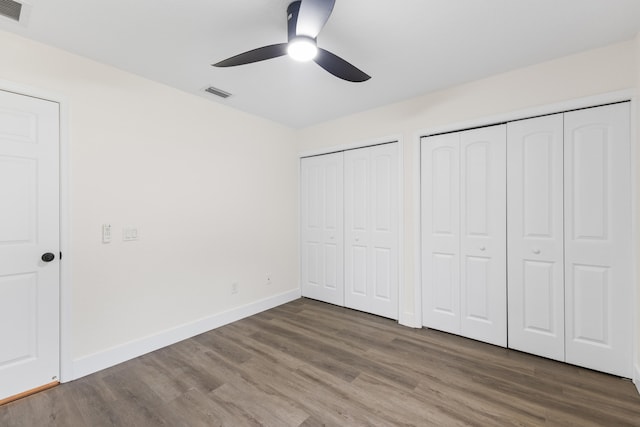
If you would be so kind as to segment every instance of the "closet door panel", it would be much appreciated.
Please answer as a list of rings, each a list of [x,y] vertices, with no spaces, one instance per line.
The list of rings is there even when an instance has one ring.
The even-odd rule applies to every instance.
[[[322,237],[323,245],[325,288],[334,293],[343,292],[343,273],[342,269],[343,262],[341,262],[343,255],[342,242],[343,228],[342,177],[342,159],[339,154],[335,159],[325,159],[324,178],[324,228]],[[336,295],[335,299],[336,303],[341,303],[343,299]]]
[[[369,294],[368,285],[371,279],[370,275],[371,267],[369,250],[370,242],[370,222],[369,214],[370,200],[369,196],[370,190],[370,152],[366,149],[351,150],[344,153],[345,205],[345,249],[347,256],[345,264],[345,306],[367,312]]]
[[[629,104],[623,103],[565,113],[565,243],[566,362],[627,377],[632,375],[632,303],[631,216]]]
[[[324,263],[321,248],[321,242],[322,230],[320,210],[322,203],[322,192],[320,188],[320,184],[322,180],[322,170],[321,165],[308,159],[302,159],[303,204],[303,240],[302,244],[303,254],[303,288],[305,284],[311,288],[320,287],[323,280],[322,274],[322,266]]]
[[[346,287],[345,306],[394,319],[398,318],[398,165],[397,143],[352,150],[345,152],[345,243],[348,256],[345,267],[345,281]]]
[[[506,125],[499,125],[460,133],[460,236],[461,272],[460,282],[461,304],[461,333],[465,336],[498,345],[507,346],[506,277]]]
[[[302,263],[301,274],[303,296],[339,305],[344,305],[344,285],[343,270],[344,256],[343,247],[343,153],[332,154],[301,159],[301,259]]]
[[[507,178],[508,291],[509,347],[530,353],[558,360],[564,361],[564,313],[563,184],[563,114],[547,116],[508,123],[507,158]]]
[[[458,334],[460,333],[460,254],[459,240],[460,236],[459,207],[460,190],[459,173],[459,133],[453,133],[424,138],[421,142],[421,175],[422,253],[423,326]]]
[[[399,228],[398,207],[399,203],[398,192],[398,159],[397,144],[386,144],[369,148],[371,164],[371,251],[373,271],[372,272],[371,291],[373,312],[382,316],[397,319],[398,315],[398,244]]]

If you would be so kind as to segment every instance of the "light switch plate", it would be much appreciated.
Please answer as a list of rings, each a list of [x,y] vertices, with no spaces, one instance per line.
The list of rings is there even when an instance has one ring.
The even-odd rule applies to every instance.
[[[111,225],[109,224],[103,224],[102,227],[102,241],[103,243],[107,243],[111,242]]]

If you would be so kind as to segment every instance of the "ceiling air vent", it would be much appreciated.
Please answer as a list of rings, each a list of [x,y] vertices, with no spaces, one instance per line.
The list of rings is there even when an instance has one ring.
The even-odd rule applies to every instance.
[[[231,96],[231,94],[220,89],[211,86],[211,87],[206,88],[205,91],[209,93],[223,98],[227,98]]]
[[[11,0],[0,0],[0,15],[18,22],[20,21],[21,14],[23,5],[21,3]]]

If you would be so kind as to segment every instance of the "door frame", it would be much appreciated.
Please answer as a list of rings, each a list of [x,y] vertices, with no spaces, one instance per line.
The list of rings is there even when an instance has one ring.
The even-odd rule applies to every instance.
[[[66,97],[58,93],[43,89],[0,79],[0,90],[53,102],[59,104],[59,175],[60,219],[59,229],[60,235],[60,250],[63,255],[64,262],[60,262],[60,275],[59,279],[60,297],[59,341],[60,363],[60,382],[67,382],[73,380],[72,327],[72,277],[71,273],[72,255],[70,248],[71,226],[71,214],[70,210],[71,202],[70,183],[71,173],[69,137],[69,102]]]
[[[397,322],[400,324],[413,327],[414,324],[413,313],[407,313],[403,308],[406,292],[404,281],[404,189],[404,146],[403,139],[401,134],[396,134],[383,137],[319,148],[310,150],[302,151],[298,153],[298,195],[301,195],[301,164],[300,160],[305,157],[310,157],[385,144],[394,143],[398,144],[398,183],[397,187],[398,195],[398,317]],[[299,197],[298,208],[298,231],[299,235],[298,242],[298,266],[301,265],[301,242],[302,224],[300,220],[301,210],[300,203],[301,199]],[[300,268],[299,275],[300,287],[302,280],[302,272]]]
[[[640,312],[638,299],[640,295],[638,254],[640,256],[639,237],[640,221],[638,217],[640,207],[637,193],[640,189],[638,181],[639,175],[637,169],[638,163],[640,130],[638,128],[638,92],[634,89],[627,89],[618,91],[571,99],[555,103],[517,110],[502,114],[481,117],[476,119],[422,129],[416,132],[411,142],[414,155],[413,194],[414,199],[413,211],[419,233],[421,233],[421,166],[420,161],[421,141],[423,137],[481,127],[540,116],[564,112],[571,110],[594,107],[605,104],[630,101],[630,116],[631,186],[632,218],[631,231],[633,244],[631,249],[633,262],[631,275],[634,285],[632,290],[634,303],[632,309],[633,382],[640,393],[640,362],[638,358],[640,354],[638,334],[639,330]],[[414,247],[414,308],[416,315],[416,320],[422,327],[422,270],[421,266],[422,258],[421,241],[419,237]]]

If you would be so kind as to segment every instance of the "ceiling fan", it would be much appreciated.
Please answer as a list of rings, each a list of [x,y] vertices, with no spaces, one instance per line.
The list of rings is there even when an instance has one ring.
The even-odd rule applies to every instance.
[[[328,20],[335,4],[335,0],[300,0],[290,3],[287,9],[288,33],[288,42],[265,46],[239,54],[214,64],[215,67],[229,67],[247,64],[287,55],[298,61],[307,61],[312,60],[324,69],[335,76],[350,82],[364,82],[371,77],[348,62],[327,50],[317,47],[316,38]]]

